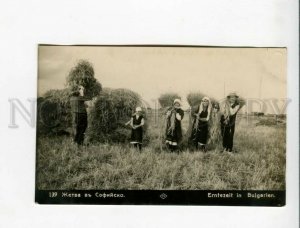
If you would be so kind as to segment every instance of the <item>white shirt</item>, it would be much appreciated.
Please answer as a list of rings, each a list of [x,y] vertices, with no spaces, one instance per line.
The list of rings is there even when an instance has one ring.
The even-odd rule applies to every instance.
[[[236,114],[240,107],[241,106],[237,105],[233,108],[231,106],[233,104],[230,104],[230,113],[231,116]]]
[[[181,121],[181,115],[178,113],[176,113],[176,119],[180,121]]]

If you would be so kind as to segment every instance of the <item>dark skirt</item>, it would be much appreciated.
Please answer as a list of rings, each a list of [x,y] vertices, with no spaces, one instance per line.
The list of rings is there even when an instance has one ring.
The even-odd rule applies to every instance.
[[[131,134],[131,143],[134,144],[139,143],[137,144],[142,144],[143,136],[143,129],[144,128],[140,127],[136,129],[132,129]]]
[[[208,135],[208,123],[203,121],[199,121],[198,125],[196,129],[194,127],[192,134],[192,140],[196,143],[206,144],[207,143]]]
[[[177,129],[176,127],[173,133],[169,132],[166,133],[166,142],[173,145],[177,145],[182,139],[182,132],[181,127],[178,127]]]
[[[178,145],[182,139],[182,133],[181,122],[177,120],[176,119],[175,125],[175,129],[173,131],[169,130],[170,124],[170,123],[167,124],[166,135],[166,143],[170,144],[171,145]]]
[[[232,151],[233,147],[234,134],[235,130],[235,125],[236,115],[232,116],[230,116],[229,119],[228,123],[225,123],[225,119],[223,115],[221,118],[221,132],[223,139],[223,147],[227,150]]]
[[[166,136],[166,143],[170,145],[176,146],[181,142],[183,135],[182,137],[182,132],[181,121],[180,121],[175,118],[175,126],[173,131],[170,130],[171,122],[171,117],[167,118]],[[172,112],[178,113],[181,117],[182,120],[184,116],[184,112],[182,109],[178,109]]]

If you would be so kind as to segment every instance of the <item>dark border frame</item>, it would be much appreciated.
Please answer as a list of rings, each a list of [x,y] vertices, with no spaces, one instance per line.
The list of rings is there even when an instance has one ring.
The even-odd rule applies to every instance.
[[[209,206],[255,206],[278,207],[286,206],[286,191],[282,190],[276,191],[248,190],[41,190],[37,189],[37,159],[36,159],[35,176],[35,202],[39,204],[68,204],[73,205],[77,204],[98,205],[162,205]],[[65,44],[61,45],[55,44],[38,44],[38,47],[43,46],[70,46],[103,47],[161,47],[194,48],[286,48],[286,47],[242,46],[220,46],[186,45],[169,45],[147,44],[139,44],[135,45],[129,44],[121,44],[113,45],[109,44],[103,45],[88,45],[74,44],[69,45]],[[36,158],[38,157],[37,150],[37,139],[36,142]]]

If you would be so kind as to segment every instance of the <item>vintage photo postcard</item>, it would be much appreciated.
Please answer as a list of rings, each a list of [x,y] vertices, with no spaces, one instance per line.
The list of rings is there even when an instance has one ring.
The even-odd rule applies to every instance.
[[[119,204],[154,205],[209,205],[232,206],[285,206],[286,142],[286,108],[288,106],[286,73],[287,69],[287,48],[207,47],[191,46],[76,46],[38,45],[38,90],[37,113],[36,162],[36,202],[42,204]]]

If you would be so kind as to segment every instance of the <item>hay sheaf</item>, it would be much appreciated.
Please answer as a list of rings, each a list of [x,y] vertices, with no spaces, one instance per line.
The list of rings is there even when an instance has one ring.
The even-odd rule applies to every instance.
[[[67,87],[72,91],[77,90],[79,85],[83,86],[85,89],[85,96],[86,96],[91,99],[92,98],[100,94],[100,93],[102,89],[102,85],[96,80],[95,75],[94,69],[92,64],[86,60],[79,60],[77,64],[70,71],[67,77]]]
[[[88,119],[89,117],[87,135],[88,141],[93,142],[93,141],[102,142],[124,142],[128,141],[130,135],[131,129],[125,126],[125,123],[129,121],[137,106],[141,106],[142,102],[141,97],[136,93],[130,90],[126,89],[104,89],[99,96],[95,97],[92,101],[90,106],[88,109]]]
[[[240,109],[243,108],[246,104],[246,99],[242,97],[239,97],[238,100],[239,106],[240,104]]]

